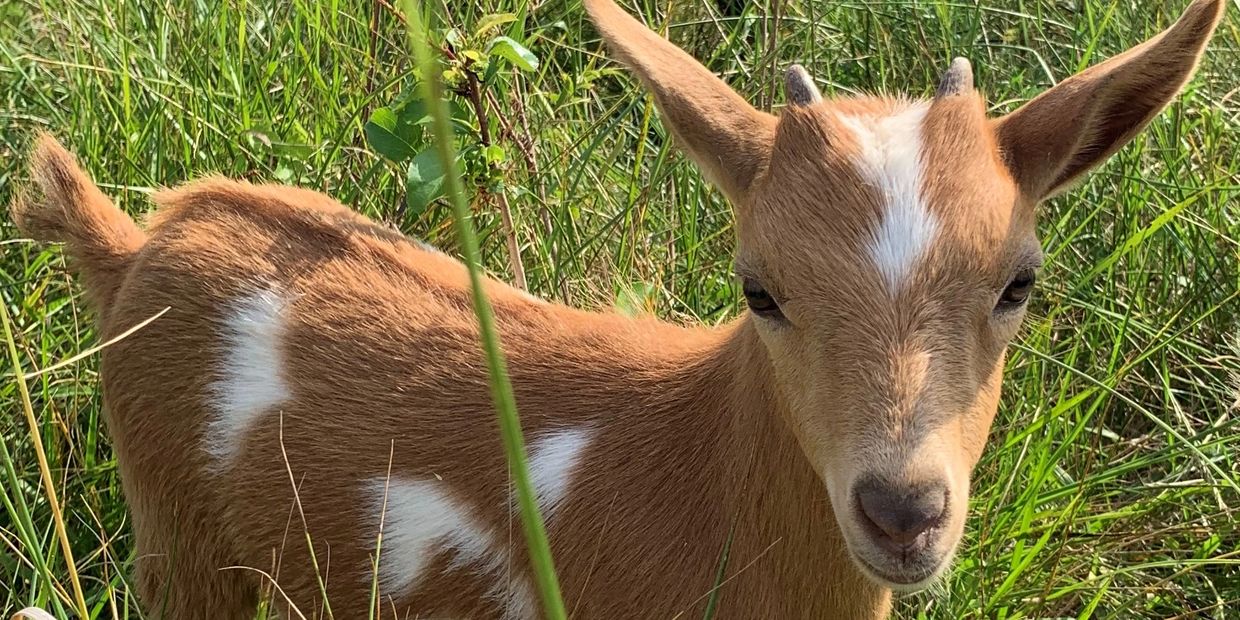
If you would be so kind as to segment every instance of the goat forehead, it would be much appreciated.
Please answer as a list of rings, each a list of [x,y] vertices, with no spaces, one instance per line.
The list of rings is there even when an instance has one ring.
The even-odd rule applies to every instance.
[[[922,233],[941,231],[956,237],[977,234],[1005,234],[1016,199],[1014,183],[1003,164],[980,98],[944,102],[910,101],[888,102],[884,107],[843,107],[835,112],[844,148],[864,183],[875,193],[879,209],[870,213],[874,227],[883,233],[881,226],[902,222],[921,225],[896,226],[895,232]]]
[[[839,124],[850,132],[858,147],[851,158],[861,177],[876,194],[879,208],[878,218],[869,226],[868,238],[864,242],[866,259],[879,273],[889,293],[898,294],[915,267],[938,237],[940,225],[938,216],[930,211],[923,190],[922,152],[923,126],[928,108],[923,102],[884,115],[870,116],[839,114]]]
[[[750,229],[759,231],[743,241],[754,241],[774,271],[796,272],[812,279],[862,278],[885,289],[888,299],[897,295],[928,268],[943,269],[942,258],[962,253],[977,256],[999,253],[1011,237],[1016,190],[999,157],[979,100],[976,108],[954,109],[923,101],[877,100],[825,102],[814,110],[791,110],[786,131],[773,159],[767,203],[754,210],[756,222],[739,222],[743,238]],[[948,261],[975,266],[977,261]]]

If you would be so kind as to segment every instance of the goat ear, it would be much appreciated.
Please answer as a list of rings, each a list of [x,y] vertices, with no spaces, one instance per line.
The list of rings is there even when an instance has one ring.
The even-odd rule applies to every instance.
[[[721,80],[686,53],[636,20],[610,0],[585,0],[584,6],[613,54],[631,69],[653,95],[666,124],[682,146],[710,180],[735,202],[744,202],[751,185],[767,164],[774,139],[776,121],[772,115],[758,111]]]
[[[1226,0],[1195,0],[1174,25],[1146,42],[1065,80],[1017,110],[995,121],[999,146],[1023,194],[1036,201],[1058,193],[1112,155],[1129,141],[1175,98],[1194,73],[1206,45],[1222,15]]]

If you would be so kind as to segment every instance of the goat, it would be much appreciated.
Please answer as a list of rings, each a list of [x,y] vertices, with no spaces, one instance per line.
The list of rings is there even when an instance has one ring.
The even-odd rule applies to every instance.
[[[582,618],[662,618],[703,613],[726,542],[731,556],[717,615],[729,618],[884,618],[894,592],[922,588],[946,570],[963,533],[971,476],[997,412],[1006,347],[1017,332],[1042,259],[1035,231],[1036,207],[1112,155],[1174,99],[1194,72],[1224,9],[1224,0],[1195,0],[1176,23],[1153,39],[1062,82],[1008,115],[989,119],[967,60],[954,60],[930,101],[869,97],[824,99],[803,68],[787,71],[788,104],[777,117],[757,110],[696,61],[608,0],[584,0],[607,45],[645,84],[680,146],[735,206],[737,271],[749,311],[720,328],[690,327],[556,305],[487,280],[530,450],[532,476],[569,609]],[[285,613],[361,616],[523,618],[539,615],[493,413],[465,266],[309,190],[212,178],[155,194],[159,208],[141,228],[105,196],[54,139],[44,136],[32,154],[33,186],[12,207],[19,228],[39,240],[63,242],[98,316],[100,336],[108,340],[168,307],[166,314],[101,352],[103,400],[133,521],[138,595],[149,614],[180,618],[245,618],[253,615],[267,573],[279,586]]]

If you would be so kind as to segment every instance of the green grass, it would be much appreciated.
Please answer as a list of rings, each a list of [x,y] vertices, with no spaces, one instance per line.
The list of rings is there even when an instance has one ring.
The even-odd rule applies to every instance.
[[[1240,329],[1240,149],[1240,93],[1240,7],[1234,2],[1186,94],[1085,185],[1045,205],[1039,228],[1048,259],[1030,317],[1012,352],[1001,411],[976,477],[972,514],[955,571],[933,591],[900,600],[899,618],[1238,618],[1240,606]],[[0,203],[22,182],[29,137],[38,128],[55,132],[125,209],[143,213],[149,189],[209,173],[297,183],[326,191],[360,211],[459,254],[451,208],[441,201],[420,214],[405,208],[404,171],[368,149],[362,127],[372,111],[402,97],[414,63],[394,8],[360,0],[85,2],[10,0],[0,6]],[[532,291],[586,308],[618,304],[683,322],[719,323],[741,311],[731,274],[730,209],[671,145],[648,99],[616,65],[605,60],[577,0],[549,0],[501,30],[515,33],[542,61],[534,73],[503,73],[488,92],[488,131],[507,159],[494,167],[468,163],[467,186],[489,186],[485,196],[472,191],[484,265],[500,278],[512,276],[499,190],[512,212],[512,231]],[[763,2],[748,4],[741,19],[723,18],[702,0],[641,0],[643,14],[757,103],[780,102],[780,75],[788,62],[802,62],[837,95],[871,89],[927,95],[951,56],[967,55],[996,113],[1012,109],[1060,78],[1142,40],[1170,23],[1188,0],[1124,2],[1102,0],[888,1],[782,2],[777,25]],[[127,575],[133,552],[116,465],[101,418],[95,356],[25,380],[91,617],[138,617]],[[77,604],[11,360],[4,354],[0,374],[0,613],[36,604],[66,618]],[[30,376],[97,344],[89,314],[60,254],[19,239],[8,221],[0,222],[0,295],[11,318],[22,369]],[[429,3],[440,17],[468,34],[486,13],[521,11],[520,0],[441,0]]]

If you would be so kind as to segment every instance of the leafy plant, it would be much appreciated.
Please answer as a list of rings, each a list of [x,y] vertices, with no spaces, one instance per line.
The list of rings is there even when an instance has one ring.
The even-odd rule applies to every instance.
[[[440,29],[437,39],[427,39],[437,48],[442,80],[452,96],[449,103],[453,126],[460,141],[456,158],[465,178],[471,181],[468,191],[493,194],[503,192],[504,166],[508,159],[504,147],[493,139],[492,114],[486,104],[488,90],[505,79],[503,69],[510,67],[526,72],[538,70],[539,58],[523,44],[507,34],[490,34],[502,26],[517,23],[518,15],[511,13],[496,13],[483,16],[472,33],[467,35],[457,28]],[[427,127],[431,120],[424,101],[419,98],[419,71],[415,70],[414,77],[405,94],[389,105],[373,111],[363,129],[369,146],[392,163],[405,167],[406,213],[412,216],[420,215],[435,201],[445,196],[444,171],[435,158]]]

